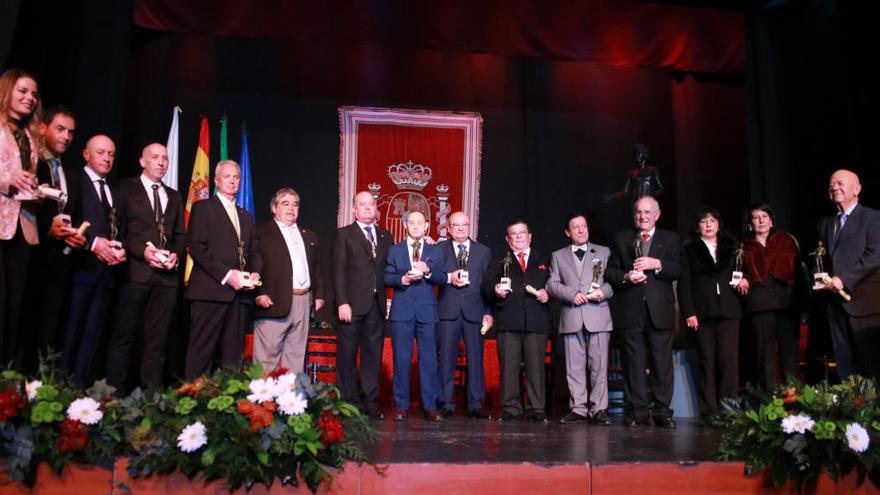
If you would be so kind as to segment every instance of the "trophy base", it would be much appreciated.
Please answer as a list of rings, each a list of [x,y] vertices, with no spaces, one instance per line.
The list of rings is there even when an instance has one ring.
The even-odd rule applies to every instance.
[[[814,279],[814,283],[812,287],[813,290],[822,290],[825,286],[825,280],[830,279],[828,273],[824,272],[817,272],[819,273],[814,273],[813,277]]]
[[[742,281],[743,277],[743,272],[739,271],[733,271],[731,279],[728,283],[732,286],[737,286]]]
[[[468,271],[464,270],[462,270],[461,272],[460,270],[458,277],[461,282],[465,285],[469,285],[469,275]]]
[[[508,277],[502,277],[500,280],[498,285],[500,290],[510,292],[512,292],[512,282],[510,278]]]

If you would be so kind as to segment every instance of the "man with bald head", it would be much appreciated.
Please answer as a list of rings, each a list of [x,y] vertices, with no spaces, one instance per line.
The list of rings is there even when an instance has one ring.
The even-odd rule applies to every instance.
[[[825,268],[831,276],[824,288],[828,293],[827,316],[835,356],[837,373],[841,380],[854,373],[874,378],[880,376],[878,362],[875,354],[878,349],[880,326],[880,211],[865,207],[858,203],[861,186],[858,175],[848,170],[837,170],[831,176],[828,188],[830,198],[836,209],[836,215],[823,218],[818,222],[818,237],[827,245],[828,259]],[[847,301],[838,294],[842,289],[851,295],[851,300]]]
[[[384,274],[385,284],[395,289],[389,318],[392,323],[392,341],[394,360],[393,389],[395,405],[395,421],[407,420],[409,404],[409,374],[413,351],[413,340],[417,340],[418,348],[419,382],[423,409],[427,419],[433,421],[442,420],[442,415],[438,408],[438,390],[436,330],[438,314],[434,288],[448,282],[443,265],[443,255],[438,246],[425,243],[425,237],[430,225],[421,211],[411,211],[405,217],[406,238],[389,249]]]
[[[117,191],[108,185],[108,175],[113,167],[115,155],[115,143],[106,135],[96,135],[89,139],[82,154],[86,164],[78,180],[80,187],[80,206],[73,218],[73,225],[78,226],[85,220],[91,224],[85,232],[86,247],[75,254],[71,293],[69,298],[70,310],[64,333],[64,342],[60,364],[62,368],[71,374],[74,383],[81,386],[90,385],[90,380],[103,371],[94,365],[98,347],[103,337],[106,317],[115,285],[115,272],[112,268],[124,262],[127,256],[119,234],[117,203]]]
[[[440,386],[440,401],[443,414],[447,417],[453,416],[455,411],[454,378],[460,343],[464,339],[467,361],[466,407],[468,416],[480,419],[488,419],[489,415],[482,404],[485,398],[484,385],[483,353],[484,341],[480,332],[481,326],[491,327],[494,321],[491,312],[480,291],[483,278],[491,260],[491,252],[488,247],[470,238],[471,230],[470,218],[462,211],[450,214],[449,221],[452,239],[439,245],[443,253],[444,265],[448,280],[440,289],[439,296]]]
[[[671,404],[674,383],[672,357],[675,316],[673,282],[679,277],[681,270],[679,236],[673,232],[657,228],[656,223],[661,214],[658,202],[652,196],[643,196],[634,203],[635,228],[615,234],[604,280],[610,283],[614,291],[614,297],[610,299],[613,324],[621,333],[625,400],[624,425],[631,427],[655,425],[664,428],[676,428]],[[650,369],[650,375],[646,375],[646,369]]]
[[[354,222],[337,230],[333,253],[333,274],[335,303],[337,307],[338,323],[337,330],[336,381],[344,399],[358,405],[364,412],[375,419],[385,419],[379,408],[379,374],[381,366],[386,304],[384,273],[387,254],[392,241],[390,232],[376,224],[378,213],[374,198],[369,191],[360,191],[354,197],[352,203]],[[358,385],[358,361],[360,365],[360,389]]]
[[[119,293],[107,358],[107,382],[123,391],[129,388],[130,357],[135,344],[142,348],[139,372],[133,381],[142,386],[161,386],[166,354],[167,336],[177,300],[180,261],[184,255],[185,241],[182,199],[180,193],[163,184],[162,180],[168,168],[168,155],[164,144],[152,143],[145,147],[139,160],[142,172],[139,176],[121,181],[119,187],[119,219],[126,238],[126,249],[129,260],[125,274],[125,281]]]

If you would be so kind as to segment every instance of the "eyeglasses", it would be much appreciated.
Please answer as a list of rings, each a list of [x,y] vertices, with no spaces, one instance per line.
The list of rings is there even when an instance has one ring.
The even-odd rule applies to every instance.
[[[517,231],[519,232],[514,232],[508,233],[508,236],[513,237],[517,237],[529,235],[527,231]]]
[[[453,223],[452,222],[451,227],[456,228],[465,228],[470,226],[470,224],[468,223]]]

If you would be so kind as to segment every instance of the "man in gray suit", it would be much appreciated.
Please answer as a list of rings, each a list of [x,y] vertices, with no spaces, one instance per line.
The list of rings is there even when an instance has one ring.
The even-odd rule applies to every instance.
[[[611,426],[611,420],[607,414],[608,400],[607,374],[608,368],[608,347],[613,326],[608,300],[613,294],[613,289],[604,279],[604,272],[610,252],[609,248],[588,242],[589,234],[586,216],[580,213],[574,213],[568,217],[565,233],[570,240],[570,245],[552,253],[549,277],[546,288],[550,295],[561,300],[563,304],[560,315],[559,332],[564,341],[566,362],[566,373],[570,396],[571,411],[561,419],[562,423],[590,422],[604,426]],[[588,366],[590,372],[589,395],[587,385],[586,372]]]

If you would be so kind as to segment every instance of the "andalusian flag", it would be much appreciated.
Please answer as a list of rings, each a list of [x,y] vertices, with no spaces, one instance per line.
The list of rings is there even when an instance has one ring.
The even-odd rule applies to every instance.
[[[237,194],[236,203],[255,217],[255,212],[250,163],[246,128],[242,124],[242,134],[240,163],[241,175],[241,181],[239,190]]]
[[[193,203],[209,198],[209,179],[210,175],[209,142],[209,131],[207,118],[203,116],[201,120],[200,131],[199,144],[194,163],[185,209],[185,225],[187,228]],[[187,255],[186,266],[184,278],[184,282],[188,283],[189,277],[193,266],[193,262],[189,255]]]
[[[228,120],[224,111],[224,114],[220,121],[221,125],[220,134],[220,152],[219,161],[229,160],[228,148],[227,129]],[[218,188],[215,183],[213,193],[216,196],[218,192]]]

